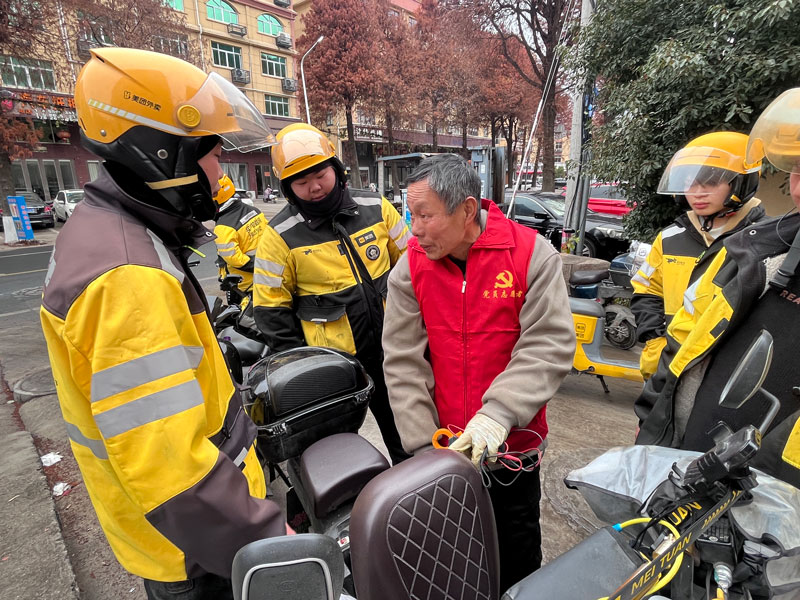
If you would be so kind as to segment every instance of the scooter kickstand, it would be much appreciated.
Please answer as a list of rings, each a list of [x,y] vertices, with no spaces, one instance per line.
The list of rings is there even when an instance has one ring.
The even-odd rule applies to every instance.
[[[596,375],[602,386],[605,394],[611,393],[604,379],[603,375]]]

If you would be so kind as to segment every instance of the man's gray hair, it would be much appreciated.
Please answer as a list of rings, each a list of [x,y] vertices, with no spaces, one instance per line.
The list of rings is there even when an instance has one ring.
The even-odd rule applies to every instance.
[[[476,221],[480,221],[481,180],[476,171],[460,156],[453,154],[441,154],[424,158],[407,178],[407,184],[415,183],[427,180],[428,187],[443,201],[447,213],[452,214],[470,196],[474,197],[478,203]]]

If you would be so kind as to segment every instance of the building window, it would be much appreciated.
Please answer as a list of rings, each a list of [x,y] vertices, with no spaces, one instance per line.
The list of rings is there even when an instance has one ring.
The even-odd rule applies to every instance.
[[[238,23],[238,15],[234,9],[228,4],[222,0],[207,0],[207,18],[211,20],[218,21],[225,23]]]
[[[249,190],[247,171],[247,164],[243,163],[220,163],[220,166],[223,171],[233,182],[236,189]]]
[[[103,17],[96,18],[79,10],[76,14],[79,24],[79,39],[97,43],[104,45],[110,45],[114,43],[111,24]]]
[[[100,173],[100,167],[101,161],[87,161],[87,167],[90,181],[94,181],[99,177]]]
[[[259,33],[275,36],[284,31],[283,25],[281,23],[276,17],[265,13],[260,15],[257,20]]]
[[[211,45],[212,49],[213,64],[216,66],[240,69],[242,64],[241,59],[241,48],[212,41]]]
[[[265,110],[267,115],[289,117],[289,100],[285,97],[266,95],[265,98]]]
[[[415,19],[416,18],[410,17],[408,19],[408,24],[413,27],[414,26],[417,24],[417,20]]]
[[[188,38],[185,36],[176,34],[176,37],[164,37],[156,35],[153,36],[153,50],[161,53],[170,55],[181,58],[186,58],[188,51]]]
[[[361,109],[356,109],[356,123],[363,125],[376,125],[376,119],[374,114],[364,111]]]
[[[399,17],[399,13],[398,11],[393,9],[389,9],[388,11],[388,15],[391,17]]]
[[[561,141],[556,141],[554,145],[554,154],[560,157],[562,153],[563,149],[563,142]]]
[[[479,130],[477,126],[472,126],[468,127],[468,135],[474,136],[478,136],[479,134]]]
[[[283,78],[287,78],[286,58],[268,54],[262,52],[261,56],[262,68],[262,73],[269,76]]]
[[[169,7],[177,11],[184,11],[184,4],[183,0],[164,0],[164,4]]]
[[[13,87],[55,91],[55,79],[52,62],[33,59],[25,59],[0,55],[0,75],[5,86]]]

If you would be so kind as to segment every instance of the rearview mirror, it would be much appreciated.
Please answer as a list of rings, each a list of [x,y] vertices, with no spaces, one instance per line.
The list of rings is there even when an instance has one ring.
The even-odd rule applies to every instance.
[[[750,346],[740,361],[724,388],[720,397],[719,404],[725,408],[738,409],[748,401],[759,389],[763,383],[770,368],[773,351],[773,338],[768,331],[762,330]]]
[[[550,215],[548,213],[544,212],[534,212],[534,218],[542,220],[548,220],[550,219]]]

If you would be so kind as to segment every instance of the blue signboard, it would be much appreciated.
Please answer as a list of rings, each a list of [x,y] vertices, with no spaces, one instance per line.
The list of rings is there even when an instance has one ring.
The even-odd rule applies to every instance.
[[[27,209],[25,198],[22,196],[9,196],[8,201],[11,214],[17,234],[19,240],[33,240],[34,236]]]

